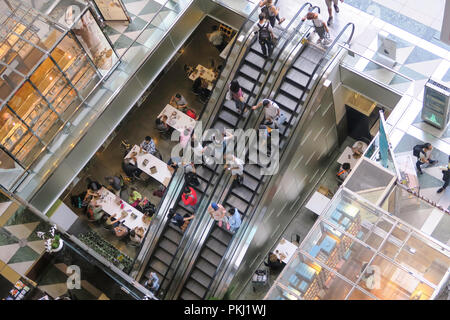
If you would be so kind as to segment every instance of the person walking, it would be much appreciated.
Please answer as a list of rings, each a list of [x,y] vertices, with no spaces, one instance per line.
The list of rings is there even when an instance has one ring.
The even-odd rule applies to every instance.
[[[225,171],[226,169],[231,170],[231,173],[234,180],[233,182],[235,182],[235,180],[238,185],[241,185],[243,182],[243,177],[244,161],[231,154],[227,155],[226,156],[226,163],[224,167]]]
[[[258,40],[260,44],[262,53],[266,59],[272,54],[273,50],[273,40],[275,37],[273,33],[273,30],[268,19],[267,21],[263,12],[259,16],[259,22],[255,25],[254,29],[254,33],[258,35]]]
[[[217,25],[213,25],[215,26],[212,26],[212,31],[211,33],[207,33],[207,37],[210,42],[216,47],[219,52],[222,52],[226,45],[224,39],[222,32],[219,29]]]
[[[443,177],[442,180],[444,181],[444,185],[436,191],[438,192],[436,193],[440,193],[444,191],[448,186],[450,182],[450,157],[449,155],[448,165],[445,167],[441,167],[442,173],[443,173]]]
[[[265,14],[266,17],[269,21],[272,27],[274,27],[276,19],[280,25],[281,24],[285,21],[285,18],[280,18],[279,14],[279,10],[273,4],[273,0],[263,0],[259,2],[259,6],[261,7],[261,12]]]
[[[228,222],[228,219],[226,215],[226,209],[220,204],[218,204],[214,202],[213,201],[207,209],[212,219],[218,221],[218,226],[222,228],[223,221],[225,221],[227,229],[228,230],[230,230],[230,226]]]
[[[327,20],[327,24],[329,27],[332,23],[333,19],[332,8],[333,5],[336,12],[337,13],[339,13],[338,0],[325,0],[327,7],[329,15],[328,22]],[[339,0],[342,2],[345,0]]]
[[[422,170],[421,169],[421,165],[428,163],[432,165],[433,164],[437,162],[437,160],[433,160],[431,159],[431,155],[433,148],[431,144],[430,143],[426,143],[422,145],[417,145],[413,147],[413,155],[417,157],[416,167],[419,174],[423,174]]]

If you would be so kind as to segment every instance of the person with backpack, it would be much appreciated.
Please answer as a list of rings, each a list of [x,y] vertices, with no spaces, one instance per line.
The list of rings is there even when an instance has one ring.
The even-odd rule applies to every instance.
[[[432,160],[431,157],[431,153],[433,149],[432,145],[430,143],[426,143],[421,145],[417,145],[413,147],[413,155],[417,157],[416,167],[419,174],[423,174],[422,170],[421,169],[421,165],[428,163],[432,165],[433,164],[437,162],[437,160]]]
[[[445,167],[441,167],[442,173],[443,175],[442,180],[444,181],[444,185],[436,191],[438,192],[436,193],[440,193],[444,191],[448,186],[450,182],[450,157],[449,155],[448,165]]]
[[[308,20],[312,21],[316,33],[318,34],[319,38],[317,41],[318,44],[321,43],[326,46],[329,42],[329,30],[326,23],[323,21],[318,13],[310,12],[308,12],[302,19],[302,21]]]
[[[168,218],[170,222],[178,227],[184,232],[191,220],[195,218],[195,215],[192,215],[186,214],[183,216],[182,216],[174,211],[175,210],[171,209],[169,211]]]
[[[279,14],[279,10],[273,4],[273,0],[263,0],[259,2],[259,6],[261,7],[261,12],[265,14],[266,17],[269,21],[272,27],[274,27],[276,19],[280,25],[281,24],[285,21],[285,18],[280,18]]]
[[[258,35],[258,40],[261,46],[262,53],[266,59],[272,54],[273,50],[273,39],[275,39],[272,28],[269,21],[267,21],[264,13],[259,14],[259,15],[259,21],[254,28],[254,33]]]

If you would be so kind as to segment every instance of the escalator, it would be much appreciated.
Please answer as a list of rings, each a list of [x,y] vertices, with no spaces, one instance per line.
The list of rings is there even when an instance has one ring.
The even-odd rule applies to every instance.
[[[178,297],[184,300],[195,300],[204,299],[213,280],[224,255],[234,235],[224,227],[220,228],[216,223],[213,223],[190,272]],[[257,164],[246,164],[244,167],[244,174],[243,185],[238,187],[230,188],[222,204],[226,207],[236,207],[241,214],[241,218],[243,222],[258,192],[263,177],[260,173],[261,167]],[[236,77],[246,93],[248,92],[251,83],[247,78],[257,79],[256,71],[259,65],[264,63],[258,43],[254,43],[246,56]],[[213,127],[221,130],[224,128],[235,128],[241,120],[232,101],[226,101]],[[286,45],[290,42],[303,23],[301,21],[288,38],[278,55],[274,60],[275,63]],[[299,17],[301,12],[306,8],[311,9],[311,4],[305,3],[290,22],[292,23]],[[252,105],[257,102],[255,99],[247,105]],[[273,71],[274,63],[268,72]],[[289,114],[294,113],[288,108]],[[259,66],[259,70],[264,69]]]
[[[148,261],[142,282],[149,278],[150,272],[155,272],[160,280],[160,287],[159,292],[161,296],[165,294],[173,279],[173,268],[175,257],[179,252],[184,233],[181,229],[171,223],[167,222]],[[238,80],[242,87],[243,92],[247,95],[249,103],[255,99],[259,90],[261,89],[263,78],[274,59],[264,59],[260,51],[259,44],[251,31],[244,42],[248,43],[241,49],[244,53],[240,62],[236,61],[234,63],[239,63],[235,76]],[[196,167],[196,173],[201,185],[197,187],[193,187],[197,194],[199,204],[208,194],[212,194],[211,190],[222,176],[221,173],[221,165],[209,165],[205,164]],[[239,114],[233,103],[224,99],[220,108],[215,117],[212,128],[232,128],[236,127],[239,120]],[[187,206],[180,199],[173,209],[182,216],[186,214],[193,215],[194,211],[193,207]],[[278,35],[282,33],[282,29],[276,28],[273,32]],[[241,29],[236,36],[236,40],[243,33]],[[234,50],[231,49],[228,57],[226,63],[230,63],[229,60],[230,53]],[[255,8],[254,12],[249,16],[251,17],[259,8]],[[219,88],[219,90],[226,90],[229,88]]]
[[[305,42],[292,60],[290,64],[280,76],[281,81],[277,81],[277,90],[272,90],[271,99],[277,103],[286,116],[288,124],[279,127],[280,141],[280,159],[287,144],[290,134],[298,123],[304,111],[304,103],[313,85],[314,76],[320,68],[331,48],[349,26],[355,27],[350,23],[343,28],[339,35],[328,49],[318,47],[310,43]],[[233,239],[233,234],[214,223],[211,229],[184,285],[180,292],[179,299],[205,299],[216,276]],[[258,197],[262,192],[262,186],[270,179],[260,175],[260,164],[244,164],[244,182],[242,186],[228,188],[222,204],[226,207],[235,207],[240,211],[243,222],[256,212],[252,210],[257,204]],[[347,43],[352,39],[353,30]],[[310,36],[308,32],[306,37]]]

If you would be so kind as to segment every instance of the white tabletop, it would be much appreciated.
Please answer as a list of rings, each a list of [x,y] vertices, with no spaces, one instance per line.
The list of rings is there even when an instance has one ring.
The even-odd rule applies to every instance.
[[[195,81],[199,76],[209,82],[213,82],[215,79],[215,74],[213,71],[213,70],[207,68],[199,64],[194,71],[190,74],[189,79]],[[200,73],[203,72],[202,74]]]
[[[360,159],[364,156],[363,155],[359,158],[354,158],[352,149],[350,147],[346,147],[345,149],[338,159],[337,162],[341,164],[346,163],[346,162],[350,163],[350,168],[353,169],[358,161]]]
[[[282,238],[278,244],[274,251],[274,254],[283,262],[288,263],[290,259],[294,254],[296,250],[298,247],[292,243],[283,238]],[[282,260],[280,254],[281,254],[285,255],[284,256]]]
[[[150,176],[160,182],[167,187],[173,174],[169,170],[166,163],[162,161],[156,157],[148,153],[144,149],[141,154],[139,151],[139,146],[135,145],[130,151],[125,158],[130,158],[132,151],[137,153],[136,157],[137,161],[137,167]],[[150,168],[155,166],[157,171],[153,174],[151,173]],[[146,166],[142,165],[145,159],[149,161]]]
[[[327,205],[331,200],[320,192],[316,191],[311,197],[305,206],[305,207],[318,215],[320,215],[324,210]]]
[[[179,110],[175,108],[169,104],[168,103],[158,116],[159,117],[163,115],[167,115],[168,118],[167,123],[168,125],[177,130],[181,133],[183,133],[184,129],[188,128],[191,132],[193,130],[196,124],[196,121]],[[174,113],[175,111],[176,116],[175,118]]]
[[[117,196],[105,188],[103,187],[98,191],[101,199],[99,202],[101,205],[103,211],[110,215],[116,214],[115,219],[123,220],[125,226],[132,230],[137,227],[143,227],[147,231],[149,225],[143,222],[143,218],[145,215],[122,199],[122,203],[125,205],[123,209],[120,208],[120,204],[116,203]],[[126,211],[128,214],[125,219],[120,219],[122,211]],[[136,216],[136,218],[131,217],[133,212]]]

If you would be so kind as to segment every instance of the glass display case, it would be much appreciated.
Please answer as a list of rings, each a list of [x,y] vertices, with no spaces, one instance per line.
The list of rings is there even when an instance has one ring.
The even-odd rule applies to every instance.
[[[377,207],[353,191],[345,188],[339,190],[326,210],[320,217],[288,263],[264,299],[346,300],[378,299],[387,300],[423,300],[432,299],[446,282],[450,269],[450,251],[438,242]]]
[[[20,167],[26,170],[41,157],[50,152],[48,146],[76,115],[80,111],[83,101],[101,79],[101,74],[74,34],[68,27],[26,5],[22,1],[8,0],[0,0],[0,145],[3,158],[9,158]],[[78,19],[83,13],[90,14],[85,5],[76,1],[79,11]],[[5,172],[0,170],[0,184],[7,187]]]

